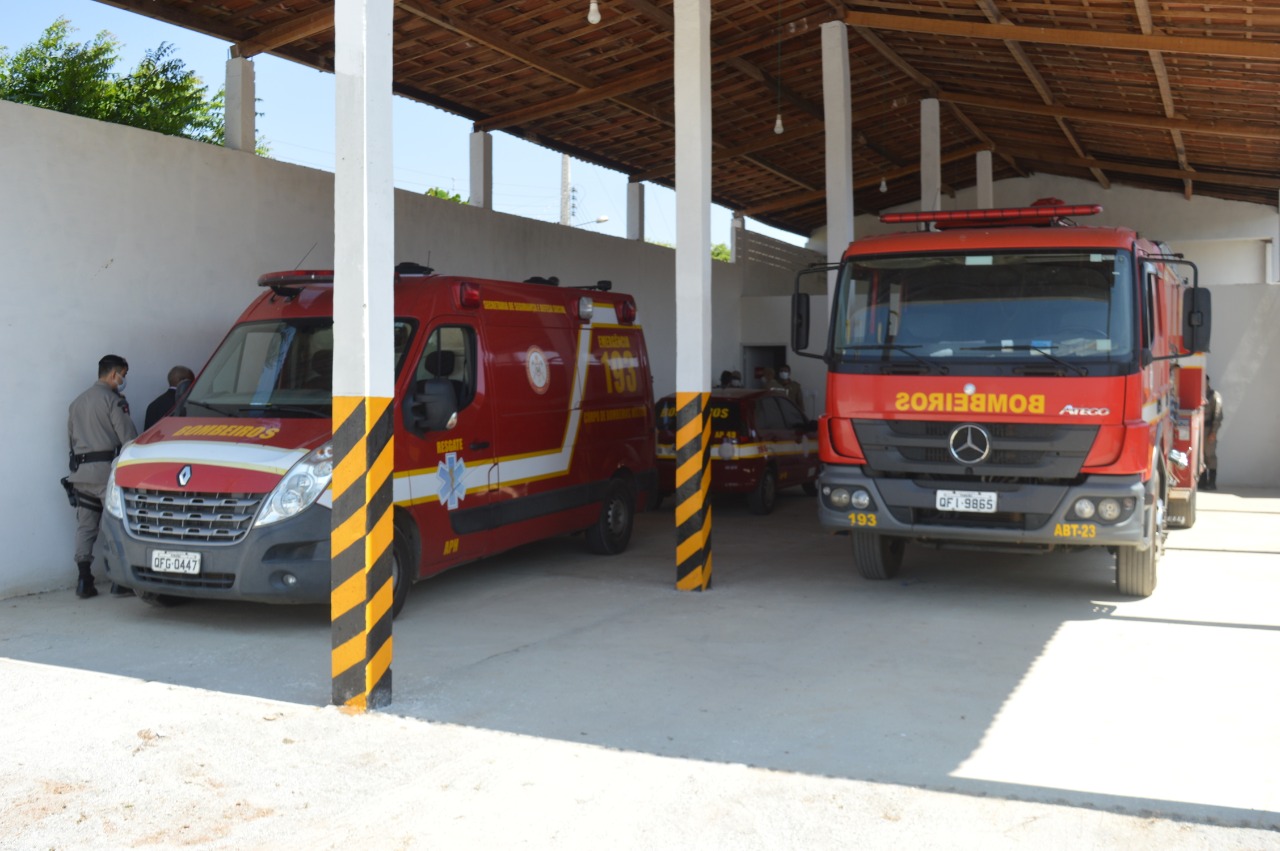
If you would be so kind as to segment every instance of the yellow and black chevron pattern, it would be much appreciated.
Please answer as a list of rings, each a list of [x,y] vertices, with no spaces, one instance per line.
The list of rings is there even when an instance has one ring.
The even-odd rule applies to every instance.
[[[333,703],[356,713],[385,706],[391,703],[393,510],[393,410],[391,398],[334,396],[334,468],[332,482],[332,590],[331,594]]]
[[[711,527],[711,510],[707,500],[710,483],[710,448],[711,424],[708,393],[676,393],[676,458],[675,479],[677,503],[675,509],[677,536],[677,589],[699,591],[710,589],[712,566]]]

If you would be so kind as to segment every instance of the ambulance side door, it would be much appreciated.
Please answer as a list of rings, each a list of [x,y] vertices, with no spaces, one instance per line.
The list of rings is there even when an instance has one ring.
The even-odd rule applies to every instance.
[[[431,383],[437,388],[451,387],[456,413],[452,426],[434,430],[407,429],[411,509],[422,537],[423,564],[419,575],[428,576],[458,562],[473,560],[493,551],[487,535],[468,528],[467,516],[482,513],[495,496],[494,424],[482,367],[483,354],[477,327],[470,319],[443,317],[430,327],[424,348],[416,364],[409,395]]]

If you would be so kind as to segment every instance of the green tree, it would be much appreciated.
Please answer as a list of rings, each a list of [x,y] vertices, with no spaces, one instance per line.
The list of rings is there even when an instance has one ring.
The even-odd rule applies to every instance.
[[[460,193],[450,193],[449,191],[439,187],[430,187],[424,194],[428,196],[433,197],[460,204],[465,204],[469,202],[464,201]]]
[[[732,262],[731,252],[727,245],[723,243],[715,243],[711,249],[711,256],[714,261],[728,262]]]
[[[221,145],[225,141],[224,92],[220,89],[211,96],[202,80],[175,55],[176,47],[166,42],[147,52],[135,70],[125,74],[116,72],[121,44],[110,32],[100,32],[89,42],[75,42],[70,35],[75,31],[66,18],[59,18],[45,30],[38,40],[11,54],[0,48],[0,99]],[[266,155],[267,148],[259,141],[258,153]]]

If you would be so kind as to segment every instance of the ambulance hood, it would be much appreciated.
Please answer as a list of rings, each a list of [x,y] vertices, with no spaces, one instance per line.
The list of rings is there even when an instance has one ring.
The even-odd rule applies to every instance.
[[[330,438],[331,420],[327,418],[303,419],[262,418],[203,418],[173,417],[164,419],[123,450],[116,464],[116,483],[121,487],[157,490],[175,490],[205,493],[265,493],[271,491],[285,474],[299,461]]]

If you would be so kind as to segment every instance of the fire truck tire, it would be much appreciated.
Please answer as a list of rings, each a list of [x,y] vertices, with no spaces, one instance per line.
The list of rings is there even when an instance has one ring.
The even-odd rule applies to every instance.
[[[766,468],[761,477],[756,487],[748,496],[748,504],[751,512],[758,515],[768,515],[773,511],[776,505],[777,489],[776,474],[772,468]]]
[[[904,539],[886,536],[861,530],[855,530],[850,532],[855,567],[863,578],[871,580],[884,580],[896,576],[901,565],[906,543]]]
[[[608,484],[597,521],[585,531],[588,548],[594,553],[606,555],[614,555],[622,552],[627,548],[632,531],[635,513],[634,506],[635,497],[633,491],[624,480],[615,478]]]
[[[1118,589],[1121,594],[1147,598],[1153,593],[1156,583],[1156,548],[1152,546],[1144,550],[1129,546],[1118,547],[1116,558],[1117,580]]]
[[[171,608],[185,602],[186,598],[152,592],[139,591],[136,595],[140,600],[149,605],[161,608]]]

